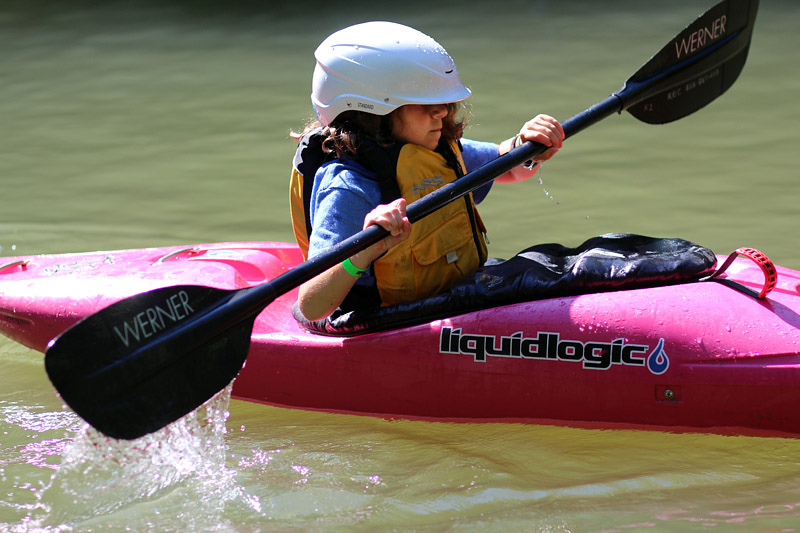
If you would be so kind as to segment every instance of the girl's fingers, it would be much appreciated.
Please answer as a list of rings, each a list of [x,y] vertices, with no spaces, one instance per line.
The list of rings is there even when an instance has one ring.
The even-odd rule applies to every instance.
[[[559,148],[562,146],[565,134],[562,125],[554,118],[547,115],[537,115],[535,118],[527,122],[523,127],[521,134],[523,140],[530,140],[548,146]]]
[[[378,206],[367,215],[364,222],[364,228],[375,224],[379,225],[394,235],[402,234],[408,221],[406,215],[406,203],[404,199],[400,198],[389,204],[383,204]]]

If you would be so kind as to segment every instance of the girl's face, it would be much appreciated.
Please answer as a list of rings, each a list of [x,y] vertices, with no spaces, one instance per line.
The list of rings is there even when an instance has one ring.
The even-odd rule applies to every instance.
[[[434,151],[438,145],[442,129],[442,122],[449,112],[446,104],[425,105],[421,104],[413,104],[400,107],[393,115],[392,130],[392,135],[400,141],[416,144]]]

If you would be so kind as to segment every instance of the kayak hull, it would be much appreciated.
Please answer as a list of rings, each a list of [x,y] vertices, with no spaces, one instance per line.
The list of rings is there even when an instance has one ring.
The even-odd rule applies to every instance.
[[[279,297],[255,319],[249,356],[234,385],[235,398],[295,408],[406,418],[469,421],[529,421],[592,427],[633,427],[738,434],[800,435],[800,415],[795,407],[800,399],[800,272],[778,267],[778,285],[764,300],[718,282],[703,282],[546,299],[479,310],[404,328],[346,337],[324,336],[304,330],[291,316],[296,290]],[[50,340],[77,321],[114,302],[143,291],[171,285],[197,284],[226,289],[242,288],[270,280],[298,264],[302,257],[294,244],[246,242],[0,259],[0,333],[42,352]],[[758,292],[765,279],[759,267],[740,257],[727,269],[726,278]]]

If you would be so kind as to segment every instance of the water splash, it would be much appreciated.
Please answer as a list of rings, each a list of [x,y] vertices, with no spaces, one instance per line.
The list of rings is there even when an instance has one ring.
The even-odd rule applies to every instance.
[[[146,530],[154,527],[185,530],[207,530],[210,523],[224,528],[223,513],[226,503],[250,501],[234,480],[236,472],[225,465],[227,447],[225,439],[231,389],[231,384],[200,408],[178,421],[157,432],[133,441],[122,441],[109,438],[85,424],[80,428],[76,437],[64,451],[61,465],[37,496],[37,501],[24,521],[12,531],[56,531],[113,528],[125,524],[125,529]]]

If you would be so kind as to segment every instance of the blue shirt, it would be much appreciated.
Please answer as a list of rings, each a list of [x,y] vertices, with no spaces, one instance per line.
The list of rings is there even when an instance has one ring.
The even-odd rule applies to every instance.
[[[312,226],[312,233],[309,240],[309,258],[317,255],[362,230],[365,216],[381,202],[381,192],[374,173],[352,160],[337,159],[323,165],[318,169],[313,187],[309,214]],[[493,143],[474,141],[467,139],[461,139],[463,150],[462,155],[468,173],[498,157],[498,146]],[[473,192],[473,197],[476,203],[481,202],[487,195],[492,185],[491,181]]]

